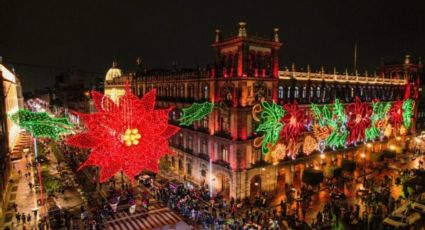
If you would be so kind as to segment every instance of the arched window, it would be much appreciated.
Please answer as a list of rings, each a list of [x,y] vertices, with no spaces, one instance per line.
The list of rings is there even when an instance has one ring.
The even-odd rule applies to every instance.
[[[208,99],[209,97],[209,89],[208,85],[204,85],[203,90],[203,97],[204,99]]]
[[[287,93],[287,98],[291,98],[291,86],[288,86],[287,90],[288,88]]]
[[[187,148],[191,150],[193,150],[193,137],[190,135],[189,134],[188,139]]]
[[[208,140],[206,138],[202,138],[201,141],[201,153],[208,154]]]
[[[297,98],[295,99],[299,98],[299,88],[300,87],[296,86],[294,88],[294,98]]]
[[[184,85],[181,85],[179,89],[179,93],[178,97],[183,98],[185,96],[184,93]]]
[[[316,88],[316,96],[319,100],[321,97],[321,90],[319,86]]]
[[[305,85],[302,90],[302,98],[306,98],[307,88]]]
[[[193,99],[194,97],[194,87],[191,83],[188,87],[188,98]]]
[[[203,128],[209,128],[209,123],[208,125],[209,121],[209,117],[207,116],[206,116],[202,118],[201,125]]]
[[[262,155],[261,148],[257,148],[259,149],[253,149],[252,156],[252,160],[251,158],[252,163],[254,163],[258,162],[262,160]]]
[[[278,97],[279,99],[283,99],[284,97],[284,90],[283,86],[279,86],[278,89]]]
[[[223,145],[221,145],[220,158],[218,159],[228,162],[229,158],[229,153],[228,148]]]

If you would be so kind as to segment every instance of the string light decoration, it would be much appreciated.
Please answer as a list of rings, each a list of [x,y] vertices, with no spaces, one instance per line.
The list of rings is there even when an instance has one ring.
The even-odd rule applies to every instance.
[[[373,100],[372,103],[373,112],[371,116],[370,117],[371,123],[370,127],[367,128],[365,132],[366,134],[366,141],[374,140],[375,139],[381,137],[381,135],[384,131],[387,120],[388,120],[387,115],[392,105],[388,102],[380,102],[377,100]]]
[[[282,117],[281,122],[283,123],[283,127],[281,132],[280,135],[283,140],[287,143],[291,140],[292,140],[296,141],[300,133],[305,130],[305,125],[308,124],[309,119],[307,117],[305,111],[305,109],[301,109],[296,102],[292,104],[286,104],[284,105],[284,109],[287,113]]]
[[[67,118],[57,118],[50,116],[45,112],[33,112],[26,110],[21,109],[10,115],[11,120],[22,128],[31,133],[34,138],[45,137],[51,138],[55,140],[58,140],[61,134],[69,133],[73,131],[72,130],[73,125],[69,122]]]
[[[199,103],[195,103],[188,107],[182,109],[183,114],[181,118],[179,120],[181,125],[187,126],[191,125],[194,121],[199,120],[200,120],[212,112],[214,107],[214,104],[209,102]]]
[[[313,125],[313,132],[314,136],[318,139],[320,143],[324,143],[325,145],[322,144],[322,147],[328,146],[333,148],[344,147],[348,134],[346,127],[346,116],[344,112],[344,107],[337,98],[333,105],[332,113],[327,105],[325,105],[320,108],[316,104],[311,104],[312,110],[317,119],[319,124]]]
[[[397,130],[398,130],[403,121],[403,117],[402,110],[403,102],[399,100],[392,105],[392,106],[389,113],[390,113],[390,117],[389,120],[394,128]]]
[[[365,141],[365,132],[367,128],[371,125],[371,120],[370,116],[372,115],[373,108],[367,103],[361,102],[360,98],[356,97],[354,102],[348,105],[347,108],[348,115],[347,126],[349,130],[348,143],[356,144],[359,141]]]
[[[306,155],[310,155],[311,153],[317,149],[318,149],[318,143],[315,138],[314,139],[311,135],[307,135],[304,140],[303,145],[303,151]]]
[[[91,149],[91,153],[88,158],[79,168],[80,169],[86,166],[98,166],[100,169],[100,182],[103,182],[112,177],[120,170],[133,182],[135,176],[143,170],[149,170],[154,172],[158,172],[158,162],[161,157],[170,152],[168,144],[168,139],[179,131],[179,128],[168,124],[168,112],[174,108],[160,109],[155,109],[155,104],[156,90],[154,89],[149,92],[140,99],[133,94],[127,83],[124,95],[119,99],[119,103],[115,104],[109,97],[92,90],[92,97],[95,105],[98,112],[91,114],[78,114],[83,121],[86,129],[83,133],[78,134],[71,137],[67,140],[67,144],[81,148]]]
[[[404,101],[402,106],[403,112],[402,114],[403,120],[404,125],[406,129],[410,129],[412,121],[411,122],[411,118],[413,115],[414,106],[414,102],[413,100],[409,98]]]
[[[268,153],[270,149],[270,146],[274,146],[278,140],[282,129],[283,125],[280,121],[285,114],[285,110],[281,106],[274,103],[275,102],[269,103],[265,101],[262,104],[263,109],[261,112],[261,121],[260,125],[256,129],[257,132],[263,132],[264,136],[255,138],[259,140],[253,142],[259,143],[260,138],[262,138],[261,145],[261,150],[264,155]]]

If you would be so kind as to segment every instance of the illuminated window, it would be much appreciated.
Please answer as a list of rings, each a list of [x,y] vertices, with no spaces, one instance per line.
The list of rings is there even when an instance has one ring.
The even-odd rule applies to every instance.
[[[294,98],[299,98],[299,87],[297,86],[295,86],[294,91]]]
[[[262,160],[262,153],[260,148],[256,149],[254,149],[252,153],[252,162],[254,163],[258,162]]]
[[[223,145],[221,145],[220,158],[218,159],[228,162],[229,160],[229,153],[228,148]]]
[[[307,88],[305,85],[302,90],[302,98],[306,98]]]
[[[208,99],[209,97],[209,89],[208,85],[205,85],[203,89],[203,97],[204,99]]]
[[[288,86],[287,97],[288,98],[292,97],[291,96],[291,86]]]
[[[279,99],[283,99],[284,97],[284,90],[283,86],[279,86],[278,89],[278,97]]]
[[[208,154],[208,140],[204,138],[202,138],[201,141],[201,153]]]
[[[201,123],[202,121],[201,126],[204,128],[209,128],[208,123],[209,123],[209,119],[208,116],[204,116],[206,117],[203,117]]]
[[[319,86],[316,88],[316,97],[320,99],[321,97],[320,98],[321,90]]]

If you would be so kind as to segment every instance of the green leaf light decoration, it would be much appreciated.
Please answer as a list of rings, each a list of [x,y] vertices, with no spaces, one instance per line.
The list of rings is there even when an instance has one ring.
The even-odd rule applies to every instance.
[[[375,139],[381,136],[381,131],[378,127],[377,125],[379,121],[384,121],[387,117],[388,112],[391,108],[391,104],[388,102],[383,102],[373,101],[372,103],[373,113],[371,117],[371,125],[370,127],[366,129],[365,134],[366,132],[366,141],[370,141]]]
[[[214,104],[209,102],[199,103],[195,103],[188,107],[182,109],[183,113],[182,117],[179,119],[180,123],[178,124],[182,125],[187,126],[191,125],[194,121],[199,120],[203,118],[212,112],[214,107]]]
[[[285,111],[282,106],[278,105],[273,102],[270,104],[264,100],[262,103],[263,110],[261,113],[261,124],[257,127],[256,132],[264,132],[264,139],[261,145],[261,150],[264,155],[269,152],[269,145],[274,146],[280,137],[280,133],[283,127],[283,125],[280,121],[283,116],[285,115]]]
[[[340,103],[339,99],[336,99],[333,108],[332,113],[332,117],[333,118],[328,121],[329,126],[332,128],[332,132],[325,142],[327,146],[339,148],[337,147],[342,147],[345,145],[348,134],[348,131],[345,125],[346,123],[346,116],[344,112],[344,106]]]
[[[346,139],[348,135],[348,131],[345,126],[346,122],[346,116],[344,112],[344,106],[340,103],[339,99],[336,99],[331,112],[327,105],[324,105],[321,109],[315,104],[311,104],[311,108],[318,119],[319,125],[322,127],[328,126],[332,131],[330,135],[326,138],[325,145],[335,148],[342,147],[345,145]]]
[[[411,123],[411,118],[413,115],[414,106],[414,102],[413,100],[409,98],[404,101],[402,106],[403,112],[402,114],[404,126],[408,129],[410,128],[412,121]]]
[[[33,112],[26,110],[19,110],[15,113],[10,115],[10,118],[19,126],[32,134],[34,138],[43,137],[48,137],[58,141],[60,134],[68,133],[72,131],[71,129],[73,125],[69,122],[67,118],[57,118],[49,116],[46,112]]]

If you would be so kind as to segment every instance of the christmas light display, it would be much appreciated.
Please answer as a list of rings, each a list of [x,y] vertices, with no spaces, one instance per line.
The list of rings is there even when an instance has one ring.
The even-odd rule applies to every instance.
[[[263,154],[268,154],[270,146],[274,146],[278,140],[282,129],[283,125],[280,121],[285,114],[285,110],[280,106],[273,102],[270,104],[266,102],[262,102],[263,111],[261,113],[261,121],[262,121],[255,131],[260,132],[264,132],[264,136],[262,141],[261,148]]]
[[[349,130],[348,143],[355,144],[359,141],[365,141],[365,133],[366,129],[370,126],[371,122],[372,108],[368,103],[361,102],[360,98],[356,97],[354,102],[348,105],[346,109],[347,109],[348,115],[347,126]]]
[[[280,135],[283,140],[287,143],[291,140],[297,140],[298,137],[301,132],[305,130],[305,126],[308,122],[308,119],[305,113],[305,109],[301,109],[296,102],[293,104],[286,104],[284,105],[284,109],[286,113],[282,118],[281,121],[283,123],[283,127],[281,132]]]
[[[182,109],[183,113],[182,117],[179,119],[180,123],[180,125],[189,126],[194,121],[199,120],[203,118],[212,112],[214,107],[214,104],[209,102],[205,102],[200,104],[196,103],[192,104],[191,106]]]
[[[397,130],[398,130],[403,120],[402,110],[403,102],[399,100],[393,104],[390,110],[390,118],[389,120],[394,128]]]
[[[344,112],[344,108],[338,99],[336,99],[331,112],[326,104],[320,109],[317,105],[313,104],[311,105],[313,113],[314,113],[317,119],[319,124],[313,126],[313,133],[316,138],[320,141],[325,139],[325,145],[333,148],[342,147],[344,146],[348,135],[348,132],[346,128],[346,116]]]
[[[370,118],[371,120],[371,126],[365,130],[366,137],[366,141],[368,141],[373,140],[382,136],[381,134],[384,132],[385,126],[387,119],[387,115],[392,105],[388,102],[381,102],[374,100],[376,101],[372,101],[372,104],[373,112]]]
[[[49,116],[46,112],[33,112],[26,110],[18,110],[17,112],[10,115],[10,118],[18,125],[22,128],[31,133],[33,137],[37,138],[42,137],[46,137],[51,138],[58,141],[60,134],[68,133],[72,131],[72,124],[65,118],[57,118]]]
[[[303,145],[303,151],[306,155],[310,155],[311,153],[317,149],[318,149],[318,144],[315,138],[314,139],[311,135],[307,135],[304,140]]]
[[[125,94],[119,99],[119,103],[115,104],[109,97],[95,91],[92,92],[92,97],[98,112],[91,114],[78,114],[83,121],[86,128],[85,132],[72,136],[67,140],[67,144],[82,148],[86,148],[91,149],[91,153],[88,158],[79,168],[92,165],[100,167],[100,182],[103,182],[112,176],[120,170],[133,181],[135,176],[143,170],[158,171],[158,161],[164,155],[170,152],[167,139],[179,131],[179,128],[168,124],[168,113],[173,108],[163,109],[154,109],[155,103],[156,89],[152,90],[139,100],[126,85]]]
[[[273,147],[272,152],[273,152],[273,156],[277,157],[275,158],[279,160],[280,160],[284,158],[286,153],[286,146],[282,143],[278,143]]]
[[[409,129],[411,125],[411,118],[413,115],[414,105],[414,101],[411,99],[406,99],[403,103],[402,107],[403,111],[402,115],[403,119],[403,122],[406,129]]]

